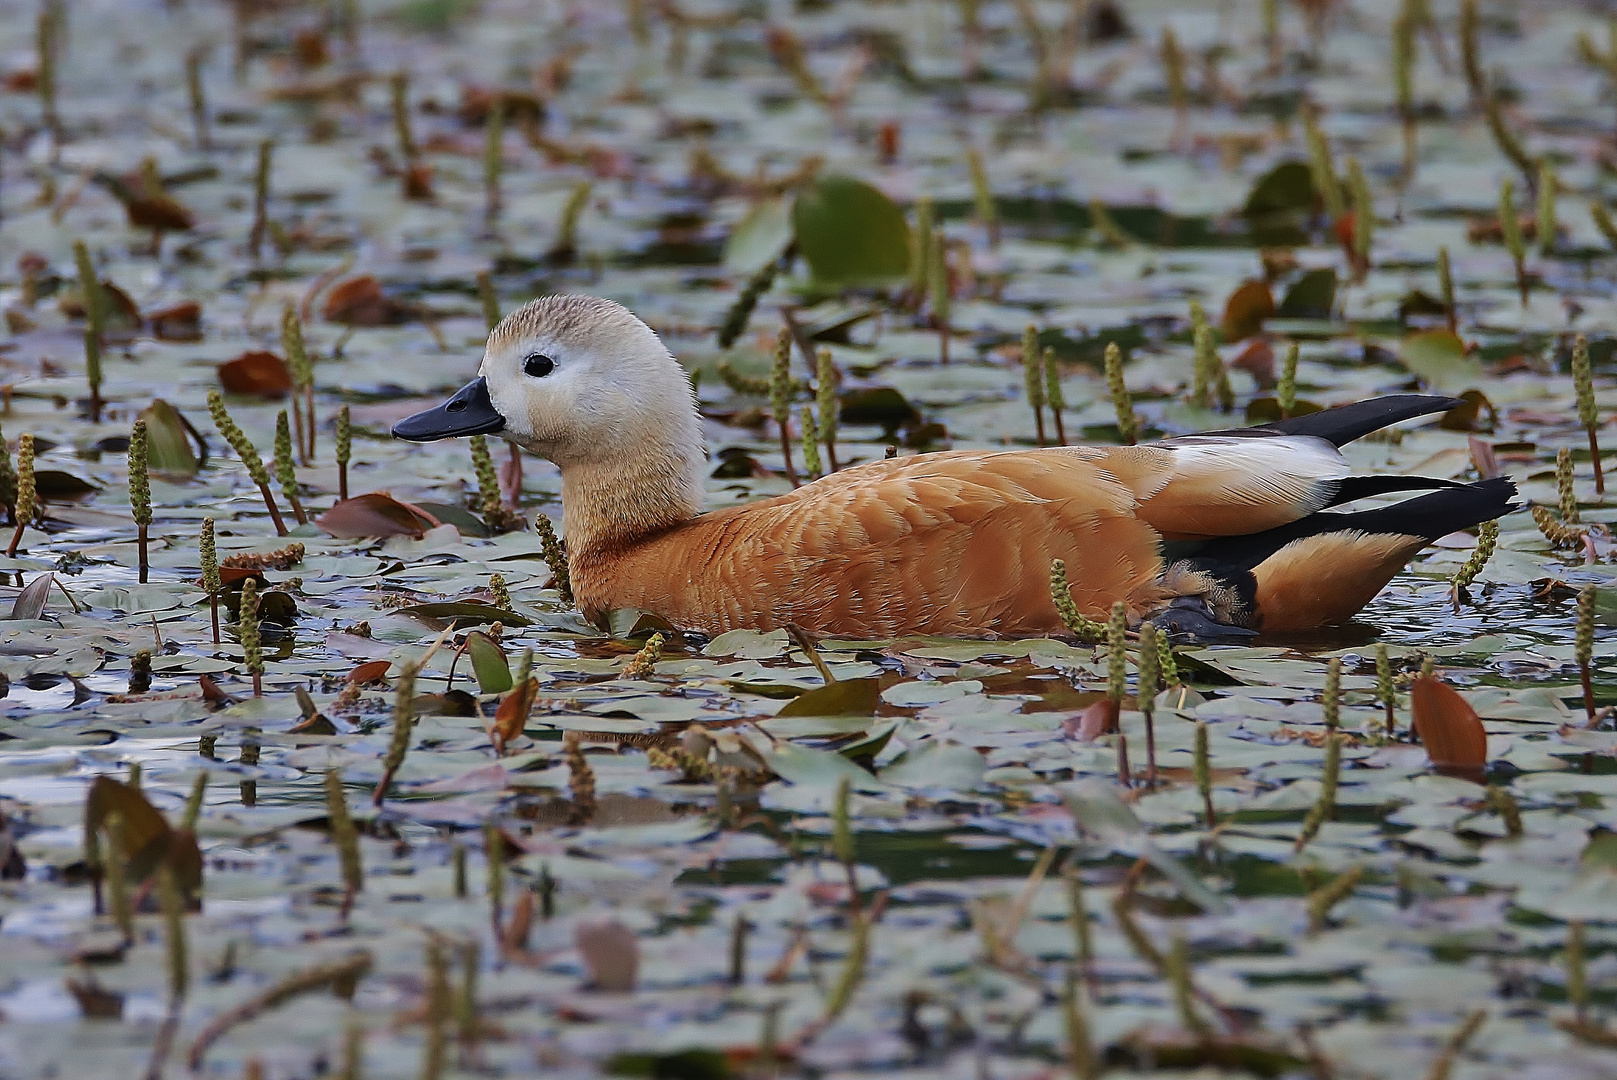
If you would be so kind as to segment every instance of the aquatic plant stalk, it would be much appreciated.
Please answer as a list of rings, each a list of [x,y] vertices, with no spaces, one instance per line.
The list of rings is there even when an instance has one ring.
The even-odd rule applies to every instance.
[[[1599,410],[1592,382],[1592,372],[1586,336],[1580,333],[1574,340],[1570,366],[1575,389],[1578,417],[1587,434],[1597,494],[1602,496],[1605,490],[1602,459],[1598,439],[1600,420]]]
[[[219,598],[223,588],[216,551],[215,524],[213,517],[204,517],[201,527],[199,547],[202,584],[209,598],[211,613],[213,644],[221,644],[218,611]]]
[[[261,457],[251,442],[230,415],[218,390],[210,390],[208,398],[208,407],[216,428],[242,461],[252,480],[259,489],[279,536],[287,536],[287,530],[269,487],[270,477]]]
[[[771,259],[749,276],[728,310],[715,338],[719,347],[724,350],[732,347],[745,331],[749,320],[759,301],[770,290],[781,267],[781,260]]]
[[[1146,783],[1149,788],[1155,788],[1157,780],[1156,745],[1154,723],[1155,699],[1160,690],[1160,676],[1157,627],[1147,620],[1141,624],[1138,634],[1137,677],[1137,705],[1144,718],[1147,742],[1147,760]]]
[[[1498,522],[1491,520],[1482,523],[1478,529],[1478,541],[1475,548],[1452,578],[1451,587],[1456,603],[1475,580],[1487,563],[1496,549],[1499,532]]]
[[[592,184],[588,181],[578,181],[563,208],[558,225],[557,238],[550,252],[550,258],[556,262],[570,262],[577,256],[577,225],[592,193]]]
[[[105,306],[99,282],[87,247],[82,240],[74,240],[73,250],[86,321],[84,344],[86,378],[89,390],[89,406],[91,423],[99,423],[103,404],[101,389],[103,380],[101,348],[105,330]]]
[[[1450,258],[1447,246],[1439,247],[1437,259],[1440,287],[1440,296],[1445,315],[1447,328],[1450,333],[1458,333],[1458,317]]]
[[[17,463],[17,494],[15,511],[16,527],[6,552],[8,557],[14,557],[25,529],[33,520],[37,511],[37,493],[34,468],[34,436],[30,433],[19,437]]]
[[[1553,165],[1546,159],[1541,159],[1539,163],[1535,223],[1539,254],[1546,259],[1554,254],[1557,228],[1556,211],[1557,178]]]
[[[1000,226],[996,205],[981,152],[974,146],[967,149],[967,162],[972,182],[975,212],[987,235],[989,248],[996,251],[1000,242]]]
[[[138,581],[142,584],[147,583],[149,574],[149,530],[153,519],[149,475],[148,434],[146,421],[137,418],[133,424],[127,457],[128,465],[128,489],[133,521],[137,527],[138,567]]]
[[[1518,839],[1525,833],[1519,805],[1507,789],[1491,783],[1487,789],[1487,804],[1500,818],[1505,827],[1507,836]]]
[[[476,281],[480,305],[487,329],[491,331],[502,321],[498,297],[492,275],[488,269],[477,272]]]
[[[1276,400],[1282,420],[1289,418],[1296,406],[1296,393],[1297,373],[1300,356],[1300,345],[1294,341],[1288,344],[1282,367],[1282,371],[1276,385]]]
[[[348,474],[351,457],[352,437],[350,406],[344,404],[338,412],[335,439],[335,450],[339,481],[339,500],[345,500],[349,497]]]
[[[819,453],[819,433],[812,409],[809,405],[803,404],[800,410],[800,430],[805,472],[810,480],[819,479],[822,475],[822,468]]]
[[[1363,868],[1355,865],[1335,877],[1325,885],[1309,894],[1307,900],[1307,909],[1309,917],[1309,932],[1314,935],[1324,929],[1333,909],[1350,896],[1362,878]]]
[[[1457,24],[1457,35],[1459,40],[1462,70],[1465,76],[1473,108],[1484,104],[1488,97],[1487,82],[1482,70],[1478,40],[1478,0],[1461,0]]]
[[[1589,1001],[1585,943],[1585,925],[1583,920],[1569,920],[1567,928],[1566,965],[1567,1000],[1574,1008],[1576,1021],[1580,1024],[1585,1024]]]
[[[1322,694],[1322,718],[1327,731],[1334,733],[1340,725],[1341,685],[1342,662],[1340,657],[1331,657],[1327,663]]]
[[[1025,388],[1028,402],[1035,418],[1037,446],[1045,446],[1047,441],[1043,413],[1045,386],[1045,377],[1043,371],[1043,354],[1038,345],[1036,328],[1030,324],[1025,328],[1022,340],[1022,358]]]
[[[63,137],[57,102],[57,58],[59,50],[58,21],[48,4],[36,17],[36,84],[41,107],[41,119],[51,138],[53,164],[58,154]]]
[[[630,662],[625,666],[623,677],[629,679],[646,679],[655,674],[656,665],[661,659],[664,646],[666,642],[662,632],[654,632],[648,639],[645,645],[631,657]]]
[[[1193,774],[1197,789],[1203,804],[1204,824],[1208,830],[1216,829],[1217,823],[1212,797],[1212,781],[1209,745],[1209,729],[1205,721],[1197,721],[1194,733],[1193,752]]]
[[[946,366],[950,360],[952,305],[952,280],[949,269],[947,248],[943,234],[940,229],[928,246],[932,260],[929,277],[933,318],[939,335],[940,362]]]
[[[838,470],[836,446],[840,405],[837,393],[838,380],[830,348],[821,347],[816,354],[817,365],[815,391],[818,410],[817,431],[825,447],[828,471],[833,473]]]
[[[186,53],[186,82],[196,148],[200,151],[207,152],[212,149],[209,131],[209,119],[202,73],[202,65],[205,58],[205,48],[199,45]]]
[[[790,431],[791,413],[791,402],[793,385],[790,373],[790,360],[793,344],[792,334],[788,327],[783,326],[778,332],[772,363],[770,386],[770,398],[773,418],[778,428],[786,475],[793,488],[801,484],[793,463],[792,443]]]
[[[1097,1060],[1089,1028],[1083,997],[1084,992],[1074,968],[1069,967],[1066,973],[1063,993],[1061,998],[1063,1023],[1072,1075],[1076,1080],[1096,1080],[1101,1074],[1101,1067]]]
[[[1069,631],[1081,641],[1090,644],[1096,644],[1107,639],[1107,626],[1087,618],[1078,609],[1071,596],[1064,560],[1056,559],[1051,562],[1050,576],[1052,600],[1058,614]]]
[[[363,869],[357,828],[349,810],[340,768],[331,767],[326,770],[324,778],[324,793],[332,841],[337,850],[344,889],[342,916],[345,922],[355,898],[363,889]]]
[[[542,557],[554,578],[559,596],[563,603],[571,605],[574,599],[571,587],[568,560],[564,542],[558,538],[548,515],[542,512],[534,519],[534,528],[541,542]]]
[[[406,758],[416,717],[414,702],[416,681],[420,668],[420,661],[410,661],[401,666],[395,683],[392,735],[383,763],[383,772],[374,790],[373,803],[377,808],[383,804],[394,775]]]
[[[1396,693],[1390,657],[1386,642],[1378,642],[1376,648],[1375,657],[1377,684],[1377,695],[1383,706],[1385,736],[1390,740],[1395,739],[1397,734],[1396,713]]]
[[[1309,157],[1310,172],[1314,187],[1324,203],[1329,222],[1333,225],[1345,219],[1349,209],[1347,197],[1333,162],[1329,142],[1319,125],[1317,109],[1309,105],[1301,111]]]
[[[1610,246],[1617,249],[1617,222],[1614,222],[1609,212],[1602,203],[1596,201],[1591,203],[1590,208],[1591,218]]]
[[[132,944],[134,939],[133,905],[131,901],[128,874],[129,851],[127,847],[123,815],[115,810],[106,815],[102,827],[106,837],[104,865],[110,911],[114,923],[118,929],[125,945]]]
[[[1515,206],[1514,183],[1509,177],[1502,180],[1499,197],[1498,210],[1503,241],[1513,260],[1518,290],[1522,307],[1527,307],[1529,300],[1529,286],[1526,268],[1526,246]]]
[[[1318,833],[1323,824],[1334,816],[1337,790],[1339,779],[1343,736],[1333,729],[1326,739],[1321,788],[1318,799],[1306,816],[1294,850],[1300,852]]]
[[[298,482],[296,474],[291,431],[286,410],[280,410],[277,415],[273,460],[277,480],[284,496],[287,500],[299,525],[307,524],[307,516],[298,497]]]
[[[1351,196],[1354,227],[1352,239],[1354,280],[1361,283],[1370,271],[1375,208],[1365,175],[1357,159],[1349,158],[1347,163],[1348,187]]]
[[[935,236],[933,201],[929,196],[922,195],[915,201],[915,223],[911,233],[911,293],[915,311],[919,309],[928,296],[930,274],[932,269],[930,246]]]
[[[505,103],[503,94],[496,94],[486,120],[484,157],[485,219],[490,222],[497,219],[502,208],[503,145],[505,124]]]
[[[259,611],[258,584],[256,578],[248,577],[243,582],[238,619],[238,635],[244,657],[244,665],[252,677],[253,693],[254,698],[262,697],[262,676],[264,669],[259,622]]]
[[[489,899],[492,925],[497,940],[502,937],[503,917],[503,898],[505,874],[504,837],[497,822],[491,818],[484,822],[484,834],[486,873],[486,892]]]
[[[469,440],[471,455],[478,487],[478,509],[485,522],[492,531],[505,531],[508,516],[503,504],[497,474],[488,445],[486,437],[482,435],[474,435]]]
[[[564,738],[564,756],[569,772],[569,789],[571,805],[570,820],[575,824],[583,824],[593,819],[597,808],[597,786],[594,772],[582,748],[582,739],[577,732],[567,732]]]
[[[273,139],[264,139],[259,143],[253,197],[254,213],[248,240],[249,255],[256,261],[260,258],[263,241],[268,231],[268,204],[274,143]]]
[[[301,464],[307,468],[314,458],[316,425],[313,403],[314,383],[312,363],[305,344],[302,325],[295,306],[289,302],[283,308],[281,332],[283,348],[292,377],[292,409],[298,457]]]
[[[1592,679],[1592,667],[1596,604],[1598,593],[1597,585],[1587,584],[1579,591],[1574,639],[1574,657],[1579,670],[1581,686],[1588,727],[1596,723],[1596,709]]]
[[[1574,475],[1570,449],[1562,447],[1557,450],[1556,461],[1556,481],[1559,513],[1564,523],[1576,524],[1581,522],[1581,515],[1575,489]]]
[[[1062,385],[1062,372],[1052,347],[1046,345],[1042,351],[1042,363],[1045,379],[1045,402],[1049,409],[1054,423],[1057,444],[1063,446],[1069,445],[1065,431],[1063,412],[1066,406]]]
[[[512,601],[505,578],[498,571],[490,574],[489,587],[494,607],[507,611],[511,610]]]
[[[1133,410],[1132,400],[1127,387],[1123,370],[1121,351],[1116,342],[1108,342],[1104,354],[1104,368],[1108,389],[1115,409],[1121,440],[1128,445],[1134,445],[1138,438],[1138,420]]]

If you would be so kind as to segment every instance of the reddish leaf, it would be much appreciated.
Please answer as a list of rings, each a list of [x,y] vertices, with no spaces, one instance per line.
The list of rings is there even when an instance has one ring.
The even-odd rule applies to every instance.
[[[148,317],[148,325],[153,336],[160,340],[173,341],[195,341],[201,338],[201,305],[194,301],[186,301],[152,312]]]
[[[402,175],[402,193],[406,199],[429,201],[435,197],[432,184],[433,172],[430,164],[417,161],[407,165]]]
[[[545,117],[545,106],[537,97],[520,91],[506,90],[493,91],[469,84],[462,87],[459,114],[462,124],[473,127],[481,127],[486,123],[497,99],[503,106],[505,124],[513,126],[542,123]]]
[[[219,566],[219,574],[221,583],[227,587],[239,585],[249,579],[256,580],[261,586],[268,583],[261,569],[254,568]]]
[[[216,681],[206,674],[199,676],[199,685],[204,701],[211,704],[230,704],[234,699],[220,688]]]
[[[400,536],[419,538],[428,530],[442,524],[437,518],[421,508],[400,501],[384,493],[373,492],[340,502],[316,519],[316,524],[330,535],[340,538],[362,538]]]
[[[633,930],[614,918],[600,923],[580,923],[575,928],[575,942],[584,962],[590,986],[596,990],[611,993],[629,993],[635,989],[639,959],[637,938]]]
[[[1419,678],[1413,683],[1411,697],[1414,726],[1434,768],[1439,772],[1480,782],[1487,759],[1487,736],[1477,713],[1456,690],[1435,677]]]
[[[1069,738],[1074,738],[1084,742],[1091,742],[1106,734],[1118,732],[1119,728],[1119,704],[1107,696],[1093,703],[1075,717],[1070,717],[1062,723],[1063,734]]]
[[[391,299],[385,295],[379,282],[371,275],[362,275],[345,281],[335,286],[327,296],[322,313],[324,319],[353,326],[376,326],[397,324],[405,321],[413,314],[410,306]]]
[[[218,374],[222,386],[228,393],[274,398],[286,397],[292,386],[291,372],[285,360],[277,355],[266,351],[255,350],[246,352],[235,359],[219,365]]]
[[[1253,378],[1260,389],[1267,390],[1276,386],[1276,378],[1274,368],[1274,351],[1267,339],[1259,338],[1254,340],[1234,359],[1228,363],[1230,367],[1247,372]]]
[[[392,660],[374,660],[361,663],[347,675],[346,680],[350,685],[363,685],[383,679],[392,666]]]
[[[521,735],[532,709],[538,690],[538,681],[530,677],[525,683],[512,689],[501,698],[496,714],[493,730],[497,752],[503,755],[505,746]]]
[[[1222,325],[1222,337],[1225,343],[1234,343],[1248,338],[1261,331],[1264,320],[1274,316],[1276,309],[1274,300],[1268,284],[1260,280],[1249,280],[1240,285],[1230,296],[1225,307]]]
[[[107,331],[115,333],[137,330],[144,324],[138,307],[129,295],[111,281],[101,280],[100,285],[104,323]],[[59,308],[68,318],[81,320],[87,318],[82,293],[75,289],[63,294],[59,302]]]

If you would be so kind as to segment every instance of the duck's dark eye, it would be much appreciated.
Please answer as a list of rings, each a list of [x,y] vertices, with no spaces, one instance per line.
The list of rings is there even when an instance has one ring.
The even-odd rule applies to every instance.
[[[536,353],[528,356],[524,362],[524,372],[529,376],[538,378],[548,376],[555,369],[555,362],[548,356]]]

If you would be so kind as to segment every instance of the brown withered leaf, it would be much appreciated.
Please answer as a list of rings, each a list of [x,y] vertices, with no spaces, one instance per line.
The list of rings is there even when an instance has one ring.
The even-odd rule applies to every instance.
[[[373,276],[361,275],[339,283],[327,295],[322,311],[324,320],[355,326],[372,326],[395,325],[409,320],[416,312],[411,305],[391,299],[384,294],[380,282]]]
[[[1480,782],[1487,759],[1487,737],[1482,722],[1475,711],[1458,692],[1436,677],[1416,679],[1412,686],[1411,699],[1414,726],[1433,766],[1440,773]]]
[[[385,677],[392,666],[392,660],[379,660],[360,662],[346,677],[346,682],[352,685],[360,686],[377,681]]]
[[[1229,362],[1229,367],[1247,372],[1255,381],[1260,390],[1271,390],[1276,384],[1274,350],[1269,341],[1263,338],[1257,338],[1249,343],[1238,356]]]
[[[200,303],[193,301],[185,301],[151,312],[147,318],[147,325],[153,336],[160,340],[179,342],[199,341],[202,336],[201,323],[202,309]]]
[[[1108,696],[1092,703],[1080,713],[1063,721],[1062,728],[1064,736],[1086,742],[1091,742],[1106,734],[1115,733],[1119,728],[1119,704]]]
[[[467,84],[462,86],[458,115],[462,123],[470,127],[481,127],[486,123],[497,100],[503,107],[505,124],[515,126],[543,123],[546,113],[545,105],[537,96],[520,91],[505,89],[498,90]]]
[[[290,368],[284,359],[273,353],[261,350],[251,350],[218,366],[218,376],[223,389],[228,393],[273,398],[284,398],[291,391],[292,383]]]
[[[1225,305],[1222,323],[1222,338],[1225,343],[1235,343],[1261,332],[1265,320],[1274,316],[1276,307],[1269,285],[1262,280],[1249,280],[1240,285],[1231,295]]]
[[[364,538],[398,536],[421,537],[427,530],[442,524],[437,518],[419,507],[400,501],[385,493],[372,492],[339,502],[314,521],[328,535],[341,538]]]
[[[639,962],[638,942],[634,931],[615,918],[603,922],[578,924],[575,928],[575,943],[584,962],[589,984],[595,990],[608,993],[630,993],[635,989]]]
[[[505,746],[521,735],[532,709],[539,687],[537,680],[530,678],[524,683],[515,687],[503,696],[497,708],[493,731],[497,752],[503,755]]]

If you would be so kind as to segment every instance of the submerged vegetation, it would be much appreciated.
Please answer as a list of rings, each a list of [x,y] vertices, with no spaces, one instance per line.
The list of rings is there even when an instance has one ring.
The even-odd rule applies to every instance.
[[[0,590],[0,1073],[3,1077],[912,1076],[1607,1077],[1617,1070],[1616,553],[1601,457],[1617,392],[1617,235],[1608,206],[1617,169],[1617,29],[1574,2],[1031,0],[634,0],[533,4],[514,0],[42,0],[0,18],[0,504],[11,527]],[[573,608],[555,469],[483,439],[406,446],[388,427],[467,380],[500,312],[557,290],[610,295],[644,316],[688,367],[705,417],[712,508],[774,494],[862,461],[941,449],[1132,441],[1279,419],[1380,393],[1425,389],[1461,399],[1440,421],[1387,431],[1347,449],[1356,468],[1465,480],[1510,474],[1525,510],[1436,544],[1350,626],[1312,637],[1199,647],[1081,614],[1052,565],[1065,639],[844,641],[738,630],[707,641],[637,610],[591,625]]]

